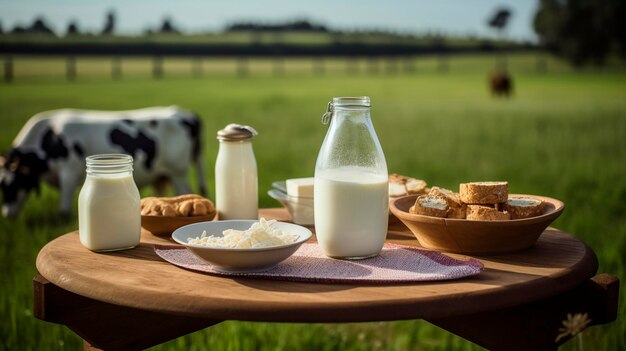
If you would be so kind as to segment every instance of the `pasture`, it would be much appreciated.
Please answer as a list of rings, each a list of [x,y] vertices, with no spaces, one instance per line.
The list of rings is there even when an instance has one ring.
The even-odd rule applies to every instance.
[[[548,195],[566,202],[565,213],[552,225],[575,235],[594,249],[600,261],[599,272],[608,272],[626,278],[626,78],[623,69],[575,71],[550,57],[545,75],[536,72],[534,55],[509,56],[509,66],[514,78],[515,93],[512,99],[494,99],[487,90],[487,73],[493,65],[493,56],[451,57],[447,73],[439,73],[437,57],[417,59],[413,73],[366,74],[367,61],[358,59],[356,73],[344,70],[345,61],[338,60],[322,74],[313,76],[306,60],[287,61],[282,76],[271,75],[271,62],[260,60],[250,62],[251,75],[237,77],[232,60],[220,59],[221,69],[207,64],[203,76],[192,78],[188,60],[166,60],[164,79],[151,79],[148,59],[134,59],[124,69],[124,79],[111,80],[106,57],[77,62],[78,76],[74,82],[65,81],[63,60],[52,58],[16,58],[14,83],[0,85],[0,150],[6,151],[25,121],[37,112],[65,107],[114,110],[177,104],[202,115],[209,196],[213,200],[214,166],[217,150],[216,131],[231,122],[253,125],[260,133],[254,144],[259,173],[260,207],[280,206],[265,194],[275,180],[312,175],[317,154],[327,128],[319,122],[329,100],[334,96],[370,95],[372,102],[372,119],[391,171],[422,178],[430,184],[454,189],[460,182],[476,180],[509,180],[511,192]],[[451,350],[471,350],[479,348],[423,321],[408,321],[330,325],[270,324],[232,321],[223,323],[172,341],[155,349],[202,350],[265,350],[286,349],[309,350]],[[33,194],[17,220],[0,219],[0,343],[0,349],[40,350],[79,349],[82,341],[66,328],[36,320],[32,315],[31,280],[35,273],[35,258],[40,248],[59,235],[77,228],[76,216],[69,222],[62,222],[55,216],[60,194],[46,185],[38,197]],[[589,328],[581,336],[585,350],[617,350],[626,348],[626,299],[621,296],[618,320],[610,325]],[[571,341],[563,349],[573,349],[576,343]]]

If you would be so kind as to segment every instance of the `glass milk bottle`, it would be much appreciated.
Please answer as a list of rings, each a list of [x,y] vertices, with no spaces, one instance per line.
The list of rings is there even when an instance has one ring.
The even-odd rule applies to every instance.
[[[230,124],[216,134],[219,142],[219,148],[215,168],[216,190],[216,206],[219,220],[244,219],[258,219],[258,184],[257,167],[252,145],[252,140],[258,133],[252,127],[238,124]]]
[[[386,237],[388,221],[388,176],[385,158],[370,118],[370,97],[339,97],[328,103],[328,109],[322,121],[326,125],[330,119],[330,125],[316,161],[314,188],[314,211],[316,236],[319,244],[327,256],[348,259],[359,259],[375,256],[381,251]]]
[[[130,155],[116,154],[100,154],[86,157],[86,177],[85,182],[80,192],[78,205],[80,242],[87,248],[93,251],[111,251],[127,249],[134,247],[139,244],[141,232],[140,195],[137,187],[133,179],[133,159]]]

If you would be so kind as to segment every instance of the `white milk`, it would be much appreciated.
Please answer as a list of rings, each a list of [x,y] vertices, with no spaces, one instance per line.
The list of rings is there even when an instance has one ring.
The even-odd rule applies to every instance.
[[[357,168],[344,167],[336,169],[320,171],[315,174],[314,195],[314,208],[316,236],[319,244],[327,256],[341,258],[362,258],[377,255],[382,248],[386,237],[388,221],[388,178],[365,172]]]
[[[220,220],[243,219],[258,219],[258,187],[257,168],[251,141],[221,141],[219,144],[219,149],[215,167],[216,191],[216,206]]]
[[[107,251],[131,248],[139,244],[141,231],[140,196],[131,174],[88,175],[79,196],[79,230],[81,243],[90,250],[97,251]]]

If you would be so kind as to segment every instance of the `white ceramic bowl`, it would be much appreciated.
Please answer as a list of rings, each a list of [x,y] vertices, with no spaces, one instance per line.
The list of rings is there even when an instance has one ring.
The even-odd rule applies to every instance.
[[[278,201],[287,209],[290,214],[292,222],[302,225],[314,225],[314,198],[289,196],[287,193],[286,181],[277,181],[272,183],[273,189],[268,191],[268,195]]]
[[[294,224],[282,222],[277,222],[272,225],[285,232],[296,234],[298,238],[294,243],[285,245],[262,248],[231,249],[227,248],[217,248],[187,243],[188,239],[200,237],[205,229],[207,235],[222,236],[223,231],[228,229],[243,230],[249,229],[256,220],[226,220],[222,221],[201,222],[188,225],[179,228],[172,233],[173,240],[184,246],[196,256],[212,265],[214,269],[227,272],[256,272],[270,269],[293,254],[299,247],[303,243],[311,238],[312,232],[307,228]]]
[[[283,192],[277,189],[272,189],[268,191],[268,195],[281,203],[288,211],[291,217],[291,219],[294,223],[302,225],[314,225],[314,203],[313,198],[296,197],[290,196]]]

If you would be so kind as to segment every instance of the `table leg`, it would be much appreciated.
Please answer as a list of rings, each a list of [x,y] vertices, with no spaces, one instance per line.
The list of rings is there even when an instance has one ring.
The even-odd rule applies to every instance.
[[[87,298],[64,290],[49,282],[40,275],[33,277],[33,293],[34,313],[35,317],[42,320],[66,325],[70,329],[84,339],[85,350],[107,349],[126,350],[138,350],[147,348],[218,323],[221,321],[188,317],[134,309],[106,303]]]
[[[576,288],[562,294],[544,300],[510,308],[462,316],[439,319],[431,319],[427,321],[490,350],[553,350],[566,341],[571,339],[572,335],[565,336],[557,340],[562,331],[564,320],[568,319],[568,314],[574,315],[586,313],[590,322],[588,326],[608,323],[616,320],[619,288],[619,281],[617,277],[607,274],[599,274]]]

